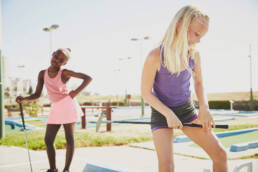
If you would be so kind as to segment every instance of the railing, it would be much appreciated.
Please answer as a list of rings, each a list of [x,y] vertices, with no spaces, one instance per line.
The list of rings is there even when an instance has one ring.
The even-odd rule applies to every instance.
[[[106,116],[106,120],[111,120],[111,114],[113,106],[112,108],[108,102],[106,106],[81,106],[82,110],[84,114],[81,118],[81,121],[82,129],[86,129],[87,128],[86,123],[87,125],[87,120],[86,118],[87,114],[87,110],[98,110],[105,111]],[[111,123],[107,123],[106,127],[106,131],[111,131]]]

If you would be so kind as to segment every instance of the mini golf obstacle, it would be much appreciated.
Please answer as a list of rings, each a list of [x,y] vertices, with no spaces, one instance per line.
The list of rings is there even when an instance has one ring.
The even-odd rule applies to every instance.
[[[26,147],[28,155],[29,162],[30,166],[30,171],[33,172],[33,170],[32,166],[30,153],[29,149],[28,138],[26,130],[25,119],[24,121],[23,107],[21,103],[19,103],[20,113],[22,121],[23,130],[25,137]]]
[[[239,171],[246,167],[247,168],[247,172],[253,172],[253,166],[252,162],[246,162],[241,164],[240,164],[234,168],[233,172],[241,172]]]
[[[106,166],[102,164],[96,163],[87,163],[84,169],[83,168],[83,172],[128,172],[130,171],[115,168],[109,167],[111,166]],[[238,164],[238,165],[234,167],[233,172],[239,172],[246,168],[247,170],[247,172],[253,172],[253,166],[252,162],[243,162],[245,163]],[[208,169],[204,168],[206,169],[203,169],[203,172],[212,172],[212,170]]]
[[[109,166],[99,163],[94,163],[90,162],[92,163],[87,163],[84,169],[83,168],[83,172],[130,172],[127,170],[121,169]]]
[[[84,172],[120,172],[119,170],[110,168],[108,167],[106,167],[102,165],[98,164],[99,165],[95,164],[87,163],[83,171]]]
[[[232,152],[239,152],[244,151],[249,149],[258,148],[258,141],[253,141],[255,142],[248,142],[239,144],[235,144],[231,145],[230,150]]]
[[[243,171],[241,170],[245,168],[248,170],[245,172],[253,172],[253,166],[252,162],[246,162],[242,163],[236,166],[233,170],[233,172],[238,172]],[[204,169],[203,172],[212,172],[212,170],[208,169]]]
[[[5,121],[5,125],[10,125],[11,127],[11,129],[15,129],[15,127],[19,127],[22,132],[24,129],[23,124],[16,121],[6,120]],[[27,125],[27,123],[25,126],[26,130],[34,130],[38,128],[36,127],[31,125]]]
[[[252,129],[247,129],[239,130],[224,132],[215,133],[218,138],[222,138],[224,137],[237,135],[247,133],[258,130],[258,128],[250,128]],[[178,136],[174,138],[174,143],[190,142],[191,140],[186,136]]]

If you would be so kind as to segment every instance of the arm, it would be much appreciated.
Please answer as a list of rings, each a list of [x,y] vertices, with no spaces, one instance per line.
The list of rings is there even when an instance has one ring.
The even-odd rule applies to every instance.
[[[76,89],[72,91],[70,91],[69,95],[73,98],[80,92],[90,83],[92,79],[91,77],[87,75],[82,73],[78,73],[73,71],[68,70],[64,70],[63,73],[63,74],[66,79],[67,80],[68,80],[72,77],[82,79],[83,81],[80,86]]]
[[[146,102],[147,102],[153,107],[166,117],[167,121],[169,127],[174,128],[183,128],[182,124],[175,114],[174,114],[172,110],[160,101],[152,92],[152,90],[156,74],[160,67],[160,52],[159,48],[156,48],[149,54],[144,65],[141,82],[141,92],[142,96]]]
[[[18,103],[21,103],[23,101],[34,100],[39,98],[42,92],[43,87],[44,83],[44,74],[45,70],[43,70],[39,72],[37,85],[35,93],[27,97],[18,96],[16,99],[17,104]]]
[[[209,111],[209,107],[207,98],[204,90],[203,83],[202,73],[201,64],[201,59],[198,51],[195,54],[195,65],[193,70],[195,74],[193,78],[194,80],[194,84],[195,90],[199,104],[199,117],[201,122],[205,129],[210,129],[212,124],[214,125],[214,122],[212,117]]]

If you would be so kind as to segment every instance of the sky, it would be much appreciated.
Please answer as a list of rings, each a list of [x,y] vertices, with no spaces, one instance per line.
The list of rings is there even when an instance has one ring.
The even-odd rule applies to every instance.
[[[250,68],[249,47],[251,47],[253,82],[253,89],[258,91],[258,16],[258,2],[254,0],[179,0],[123,0],[25,0],[21,1],[13,0],[2,0],[2,54],[6,57],[7,69],[5,76],[32,80],[35,87],[39,71],[47,68],[50,63],[50,32],[44,32],[43,28],[56,24],[60,25],[58,29],[52,31],[52,50],[59,48],[71,48],[72,56],[65,68],[90,75],[94,79],[84,91],[106,95],[114,95],[127,93],[134,94],[140,94],[140,80],[143,63],[150,51],[158,45],[174,15],[183,6],[191,4],[196,6],[209,15],[210,19],[209,30],[198,46],[201,55],[205,90],[209,93],[220,92],[250,91]],[[69,83],[71,88],[78,86],[81,81],[74,79]],[[138,38],[138,41],[132,41],[131,38]],[[150,38],[144,41],[145,36]]]

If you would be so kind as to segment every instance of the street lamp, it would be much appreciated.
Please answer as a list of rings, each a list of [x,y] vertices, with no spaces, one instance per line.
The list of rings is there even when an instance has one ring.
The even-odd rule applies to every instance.
[[[59,27],[60,26],[55,24],[49,27],[43,28],[43,31],[48,32],[49,32],[50,38],[50,56],[51,58],[52,48],[52,31],[58,29]]]
[[[142,67],[142,44],[144,40],[149,40],[150,39],[149,36],[146,36],[142,38],[131,38],[131,41],[139,41],[140,43],[140,67]],[[145,107],[144,101],[141,95],[141,117],[144,117],[144,105]]]
[[[131,38],[131,41],[137,41],[142,39],[136,38]],[[149,40],[150,39],[149,36],[145,36],[144,38],[143,36],[143,40]]]
[[[17,68],[25,68],[25,65],[17,65]]]
[[[16,66],[18,70],[19,76],[19,78],[23,79],[21,78],[24,78],[20,76],[24,76],[25,70],[25,65],[23,64],[21,64]]]
[[[128,106],[129,102],[128,101],[127,88],[127,86],[125,86],[125,105]],[[134,57],[128,57],[124,58],[118,58],[119,61],[129,60],[133,58]],[[117,71],[122,71],[120,69]],[[119,64],[119,66],[120,66],[120,65]],[[125,84],[126,84],[126,83],[125,82]]]
[[[251,45],[249,45],[249,56],[248,56],[250,59],[250,110],[253,111],[254,109],[253,95],[252,84],[252,62],[251,49]]]
[[[124,58],[118,58],[119,61],[128,60],[132,59],[132,57],[128,57]]]

